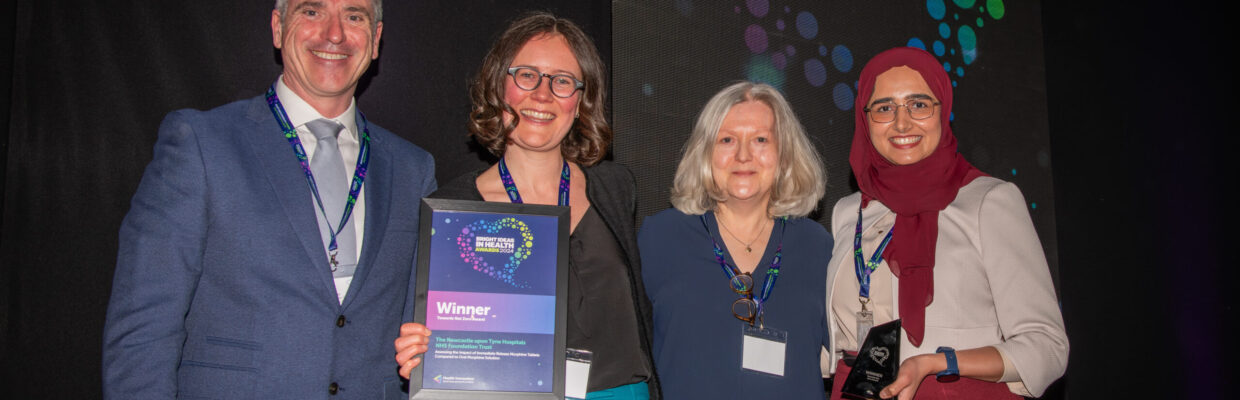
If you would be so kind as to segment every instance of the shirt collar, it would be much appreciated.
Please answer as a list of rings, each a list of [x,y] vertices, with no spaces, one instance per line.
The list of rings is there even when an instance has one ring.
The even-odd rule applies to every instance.
[[[323,116],[298,95],[286,86],[281,75],[276,81],[276,93],[292,125],[296,128],[303,128],[307,122],[322,118],[332,120],[342,124],[351,139],[357,142],[358,135],[356,121],[356,99],[351,99],[350,105],[341,115],[333,117]]]

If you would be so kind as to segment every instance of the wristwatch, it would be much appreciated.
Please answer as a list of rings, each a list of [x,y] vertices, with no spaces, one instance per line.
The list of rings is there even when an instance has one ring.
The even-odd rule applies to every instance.
[[[960,379],[958,364],[956,354],[953,348],[945,346],[937,347],[936,353],[941,353],[945,355],[947,365],[946,369],[936,374],[936,381],[944,383],[954,382]]]

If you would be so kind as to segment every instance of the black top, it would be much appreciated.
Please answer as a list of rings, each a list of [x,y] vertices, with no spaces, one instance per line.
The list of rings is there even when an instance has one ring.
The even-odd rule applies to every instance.
[[[625,269],[630,299],[636,318],[631,326],[623,322],[620,316],[610,315],[594,319],[611,330],[619,330],[626,325],[633,327],[640,345],[641,364],[645,365],[651,400],[662,399],[659,382],[651,356],[652,339],[651,309],[642,280],[635,225],[635,179],[628,169],[618,164],[604,161],[592,167],[583,167],[587,182],[586,192],[592,209],[608,229],[620,251],[620,260]],[[476,185],[476,179],[485,170],[479,170],[460,176],[433,193],[430,198],[470,200],[484,201]],[[596,349],[589,349],[596,352],[596,357],[591,366],[591,378],[588,390],[594,390],[596,378],[606,366],[600,364]],[[577,324],[571,311],[568,317],[570,326]],[[569,329],[568,342],[574,344],[573,329]],[[627,345],[612,345],[621,351],[632,348]],[[598,246],[596,241],[587,242],[591,249]],[[617,385],[636,382],[641,380],[620,381]],[[628,376],[640,376],[641,371],[634,371]]]
[[[632,350],[640,348],[638,329],[617,329],[611,321],[636,321],[636,312],[632,301],[628,301],[631,291],[623,252],[599,215],[592,206],[587,210],[570,237],[569,281],[567,347],[588,350],[594,354],[587,391],[603,390],[618,386],[645,381],[651,374],[649,365],[639,352]]]

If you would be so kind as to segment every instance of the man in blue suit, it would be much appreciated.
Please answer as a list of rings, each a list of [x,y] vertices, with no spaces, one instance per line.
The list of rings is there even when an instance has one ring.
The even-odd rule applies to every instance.
[[[402,396],[392,347],[400,323],[412,314],[411,285],[419,222],[417,200],[436,189],[432,157],[420,148],[365,120],[353,97],[357,82],[377,54],[383,27],[381,0],[278,0],[271,19],[274,45],[281,50],[285,70],[266,95],[205,111],[181,110],[169,114],[161,125],[154,154],[121,227],[118,259],[104,333],[103,382],[107,398],[348,398],[371,399]]]

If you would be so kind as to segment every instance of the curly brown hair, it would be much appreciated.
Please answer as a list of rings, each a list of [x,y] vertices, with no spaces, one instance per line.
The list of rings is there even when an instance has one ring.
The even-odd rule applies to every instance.
[[[514,117],[509,125],[503,122],[504,113],[516,116],[515,110],[503,100],[507,69],[521,48],[531,39],[548,34],[560,34],[566,39],[581,69],[584,84],[578,109],[579,115],[561,144],[561,152],[565,160],[586,166],[594,165],[605,156],[613,135],[606,118],[604,99],[606,95],[606,68],[599,56],[593,41],[573,22],[545,12],[532,12],[521,16],[513,22],[493,44],[470,87],[471,109],[469,127],[471,135],[498,158],[503,156],[510,134],[520,121]]]

